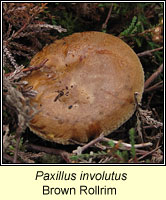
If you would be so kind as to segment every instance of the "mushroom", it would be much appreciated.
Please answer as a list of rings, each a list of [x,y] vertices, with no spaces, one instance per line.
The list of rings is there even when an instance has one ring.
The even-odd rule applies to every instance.
[[[103,132],[105,136],[118,128],[132,116],[136,107],[135,102],[134,93],[138,91],[138,102],[141,101],[144,85],[144,75],[142,66],[137,56],[134,52],[127,44],[117,37],[105,33],[92,31],[88,32],[76,33],[62,39],[58,40],[51,44],[43,48],[43,50],[36,54],[29,65],[37,65],[45,59],[48,59],[44,67],[34,71],[23,80],[29,81],[27,87],[32,86],[37,93],[36,97],[29,101],[34,106],[36,106],[39,111],[32,119],[29,124],[30,129],[39,136],[47,140],[63,144],[70,144],[72,141],[85,142],[97,137]]]

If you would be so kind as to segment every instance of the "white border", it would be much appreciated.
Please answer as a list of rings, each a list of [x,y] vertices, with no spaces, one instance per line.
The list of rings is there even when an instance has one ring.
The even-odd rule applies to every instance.
[[[164,163],[162,164],[78,164],[80,163],[76,164],[2,164],[3,148],[2,150],[3,142],[3,135],[2,126],[3,128],[2,119],[2,90],[3,92],[2,83],[3,85],[2,76],[3,72],[2,65],[2,53],[3,49],[2,42],[1,43],[1,162],[1,166],[164,166],[165,164],[166,155],[165,154],[165,132],[165,47],[164,50],[164,130],[164,146]],[[3,41],[2,34],[2,3],[8,3],[13,2],[24,3],[22,2],[28,3],[33,2],[52,3],[50,2],[57,3],[59,2],[64,3],[72,3],[79,2],[81,3],[86,2],[90,3],[88,2],[96,3],[94,2],[108,3],[115,2],[120,3],[125,2],[130,3],[145,3],[147,2],[152,3],[156,3],[156,1],[5,1],[1,1],[1,41]],[[157,1],[159,3],[164,3],[163,17],[164,33],[164,48],[165,46],[165,1]]]

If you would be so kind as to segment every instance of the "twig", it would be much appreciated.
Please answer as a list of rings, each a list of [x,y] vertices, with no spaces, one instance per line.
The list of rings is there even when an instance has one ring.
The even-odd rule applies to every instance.
[[[161,47],[154,49],[145,51],[140,53],[136,53],[138,54],[136,55],[140,57],[148,55],[153,55],[150,53],[154,52],[159,51],[163,49],[163,47]]]
[[[43,61],[36,66],[32,66],[24,69],[22,71],[24,72],[36,70],[42,68],[48,60],[49,59],[44,59]]]
[[[41,146],[38,146],[33,144],[29,144],[28,143],[27,148],[30,148],[36,151],[48,153],[48,154],[61,155],[64,160],[68,163],[69,163],[71,162],[69,158],[70,154],[69,156],[69,153],[63,150],[52,148],[45,147]]]
[[[79,155],[88,148],[92,146],[101,141],[103,141],[107,142],[111,141],[115,144],[117,144],[120,142],[118,141],[112,140],[105,137],[104,136],[102,133],[101,135],[87,144],[82,147],[79,146],[76,150],[73,151],[73,153]],[[133,146],[137,149],[138,148],[142,148],[154,145],[150,142],[146,143],[136,144]],[[123,143],[119,143],[122,144],[123,147],[119,147],[119,148],[127,150],[130,150],[132,146],[132,145],[127,143],[121,142]]]
[[[156,151],[160,148],[162,147],[160,146],[156,148],[142,156],[137,159],[140,160],[151,154]]]
[[[113,3],[112,3],[110,8],[106,19],[103,25],[102,24],[102,29],[106,29],[107,28],[107,24],[110,18],[113,6]]]
[[[6,43],[5,45],[6,42],[4,42],[3,47],[3,54],[5,60],[5,56],[4,55],[6,55],[10,62],[14,67],[16,69],[19,67],[17,63],[16,62],[16,61],[12,55],[11,53],[6,46]]]
[[[30,164],[32,163],[36,163],[35,162],[34,160],[38,158],[42,157],[46,154],[43,152],[36,153],[28,152],[24,152],[20,151],[18,154],[18,155],[22,161],[22,162]]]
[[[44,59],[42,62],[35,66],[31,66],[23,69],[20,71],[25,72],[31,72],[31,71],[39,69],[45,65],[45,64],[48,60],[49,59]],[[14,76],[12,75],[16,72],[15,71],[10,73],[5,74],[5,77],[12,76]]]
[[[103,132],[101,135],[88,143],[82,147],[78,146],[76,150],[73,151],[73,153],[79,155],[84,151],[91,146],[92,146],[98,142],[103,140],[104,137]]]
[[[19,126],[16,131],[16,144],[14,154],[13,163],[17,163],[18,152],[19,150],[19,145],[22,133],[22,127]]]
[[[138,102],[138,94],[140,93],[136,92],[135,91],[134,96],[136,107],[136,109],[137,113],[136,111],[137,121],[137,131],[140,138],[143,144],[144,141],[143,138],[142,128],[141,123],[142,125],[142,120],[141,116],[140,105]]]
[[[3,159],[4,159],[13,163],[13,157],[9,156],[8,154],[4,153],[3,155]],[[19,161],[17,161],[17,163],[22,163]]]
[[[159,121],[161,120],[158,113],[155,108],[152,108],[152,110],[154,114],[156,119]]]
[[[130,37],[139,36],[145,35],[145,34],[153,32],[155,28],[151,28],[153,29],[148,29],[140,33],[136,33],[128,35],[119,35],[119,38],[129,37],[128,38]]]
[[[163,70],[163,64],[161,64],[159,68],[147,79],[144,85],[144,89],[145,89],[156,79]]]
[[[133,146],[137,149],[138,148],[142,148],[154,145],[150,142],[146,143],[136,144]],[[128,150],[131,149],[132,145],[127,143],[122,142],[122,143],[119,144],[123,145],[122,149],[124,147],[125,147],[125,151],[127,147]],[[111,140],[109,139],[104,137],[103,140],[104,141],[108,142],[111,141],[115,144],[117,144],[120,142],[115,140]]]
[[[41,11],[37,12],[34,12],[32,15],[28,16],[27,22],[25,22],[25,24],[16,32],[12,34],[10,38],[8,38],[8,42],[14,39],[14,38],[18,38],[16,37],[21,33],[29,26],[30,26],[31,21],[35,18],[36,14],[39,14],[40,12]],[[46,4],[43,6],[42,5],[42,9],[43,9]]]
[[[159,81],[161,82],[157,83],[150,87],[144,90],[144,92],[150,92],[158,89],[163,88],[163,81]]]
[[[3,125],[3,129],[5,132],[4,136],[3,137],[3,153],[5,151],[6,147],[6,142],[8,138],[9,130],[9,125]]]
[[[149,96],[146,107],[146,110],[150,110],[151,109],[150,106],[152,100],[154,95],[154,93],[151,93]]]
[[[28,28],[33,28],[31,29],[36,28],[43,28],[54,29],[58,31],[59,33],[63,32],[67,32],[67,29],[63,28],[59,25],[60,26],[55,25],[45,24],[31,24],[33,25],[29,25]]]
[[[30,20],[27,20],[29,21],[25,23],[18,31],[13,34],[12,35],[9,39],[8,37],[8,43],[10,41],[19,35],[28,25]]]

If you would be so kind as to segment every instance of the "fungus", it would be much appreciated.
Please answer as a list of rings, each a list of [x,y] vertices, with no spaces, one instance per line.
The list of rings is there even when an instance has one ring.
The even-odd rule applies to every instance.
[[[98,32],[84,32],[77,33],[59,40],[47,46],[41,51],[35,55],[30,64],[31,65],[37,65],[47,58],[48,60],[44,67],[34,71],[24,79],[28,82],[28,87],[32,86],[33,90],[37,91],[37,96],[31,100],[31,104],[36,106],[39,110],[30,122],[29,126],[32,131],[44,139],[64,144],[70,144],[72,139],[79,142],[87,142],[92,139],[98,137],[102,132],[107,135],[118,128],[132,116],[135,110],[135,104],[134,93],[138,91],[138,102],[141,101],[144,85],[144,75],[142,66],[137,56],[131,48],[124,42],[120,39],[109,34]]]

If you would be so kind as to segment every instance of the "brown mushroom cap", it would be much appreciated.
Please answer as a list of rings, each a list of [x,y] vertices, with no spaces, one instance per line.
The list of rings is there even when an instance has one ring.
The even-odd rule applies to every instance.
[[[117,37],[101,32],[84,32],[82,33],[76,33],[72,35],[56,41],[35,55],[30,64],[37,65],[45,59],[48,59],[44,67],[33,72],[23,80],[28,81],[28,86],[33,86],[33,90],[38,92],[37,96],[31,100],[31,104],[36,105],[39,111],[32,119],[29,124],[30,129],[35,133],[46,140],[53,141],[64,144],[69,144],[73,140],[81,142],[85,142],[100,135],[103,131],[106,136],[120,126],[131,117],[135,110],[134,92],[139,92],[138,99],[140,103],[144,85],[144,75],[142,66],[137,56],[129,46]]]

